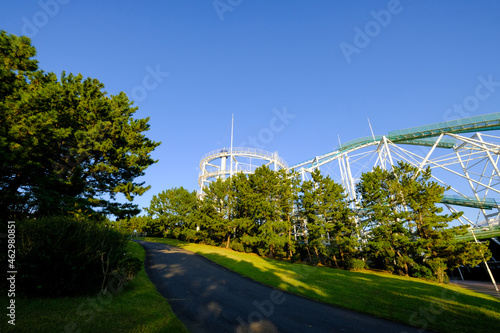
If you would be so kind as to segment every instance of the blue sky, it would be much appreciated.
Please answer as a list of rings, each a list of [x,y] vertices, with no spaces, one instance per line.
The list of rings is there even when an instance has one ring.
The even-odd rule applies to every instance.
[[[109,95],[124,91],[139,108],[136,117],[150,117],[151,130],[146,136],[162,143],[152,155],[160,161],[148,169],[143,180],[153,188],[135,201],[141,207],[148,206],[151,196],[169,188],[182,186],[196,191],[200,157],[211,150],[230,145],[231,113],[235,120],[234,145],[265,135],[273,127],[272,136],[256,142],[265,150],[278,152],[290,165],[332,150],[338,143],[370,135],[368,117],[376,134],[468,116],[498,112],[500,103],[500,1],[326,1],[202,0],[136,1],[98,1],[56,0],[25,1],[3,0],[0,15],[0,28],[16,35],[28,35],[37,49],[41,69],[59,74],[64,71],[100,79]],[[453,105],[464,106],[482,80],[491,81],[489,95],[460,111]],[[273,119],[282,114],[283,124]]]

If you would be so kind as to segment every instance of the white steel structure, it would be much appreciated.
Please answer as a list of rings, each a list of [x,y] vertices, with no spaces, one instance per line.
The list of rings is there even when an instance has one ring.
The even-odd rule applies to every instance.
[[[288,169],[287,163],[279,156],[277,152],[273,153],[264,150],[244,147],[232,147],[214,150],[203,156],[200,162],[200,166],[201,172],[198,181],[200,188],[200,194],[203,194],[203,188],[209,183],[219,178],[225,179],[237,173],[242,172],[246,174],[253,173],[259,166],[266,165],[276,171],[280,169]]]
[[[312,171],[319,168],[338,182],[342,183],[351,202],[353,211],[357,211],[356,184],[364,172],[371,171],[376,165],[389,170],[400,160],[422,169],[431,167],[433,180],[448,188],[440,203],[452,212],[464,211],[466,213],[458,219],[461,224],[469,226],[470,236],[465,236],[475,240],[489,238],[500,245],[499,240],[494,238],[500,234],[500,112],[390,132],[386,135],[365,137],[342,144],[334,150],[289,167],[277,154],[250,148],[233,148],[231,135],[231,148],[215,150],[205,155],[200,162],[201,173],[199,179],[201,193],[208,182],[220,177],[229,177],[238,172],[251,173],[262,164],[273,165],[275,171],[281,168],[300,172],[304,181]],[[498,292],[498,288],[486,262],[491,279]],[[490,262],[496,265],[500,263],[498,259],[493,258]],[[226,164],[230,158],[230,167]]]
[[[497,132],[500,128],[500,113],[495,113],[390,132],[386,135],[366,137],[347,142],[331,152],[324,154],[294,165],[289,168],[301,172],[303,179],[307,179],[309,173],[318,168],[342,184],[355,207],[357,201],[355,187],[362,173],[369,171],[376,166],[389,169],[399,161],[404,161],[422,169],[429,166],[432,170],[432,176],[435,181],[450,188],[446,193],[441,203],[451,211],[467,211],[459,221],[472,227],[491,228],[500,226],[500,137]]]
[[[496,236],[500,235],[500,134],[500,112],[446,122],[389,132],[388,135],[366,137],[351,141],[326,154],[321,155],[289,167],[300,172],[304,180],[314,169],[321,168],[324,173],[330,174],[332,178],[342,183],[352,204],[352,208],[356,212],[357,202],[355,186],[363,172],[369,171],[376,165],[389,170],[398,161],[407,162],[421,169],[431,167],[433,180],[449,188],[440,202],[452,212],[464,211],[466,213],[458,219],[461,224],[469,226],[470,236],[465,236],[477,241],[479,236],[483,239],[489,238],[500,245]],[[485,266],[496,290],[500,291],[486,261]],[[500,259],[492,257],[489,263],[498,266]]]
[[[232,132],[231,136],[231,147],[214,150],[203,156],[200,162],[201,171],[198,182],[201,194],[208,183],[218,178],[227,178],[238,172],[253,173],[256,168],[264,164],[270,166],[275,170],[282,169],[295,170],[301,173],[304,181],[314,169],[320,168],[323,173],[329,175],[338,182],[343,184],[348,196],[352,201],[352,208],[356,209],[357,201],[355,187],[363,172],[371,171],[375,166],[389,169],[399,161],[404,161],[422,169],[428,167],[432,168],[432,177],[439,183],[450,188],[446,193],[441,203],[451,211],[465,211],[464,215],[459,219],[460,223],[474,228],[478,231],[500,227],[500,113],[494,113],[389,132],[387,135],[374,135],[350,141],[329,152],[288,167],[286,162],[276,154],[258,149],[242,147],[232,147]]]

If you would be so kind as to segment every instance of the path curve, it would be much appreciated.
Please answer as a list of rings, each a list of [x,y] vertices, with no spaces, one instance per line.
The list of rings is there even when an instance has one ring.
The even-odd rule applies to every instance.
[[[192,333],[253,332],[305,332],[309,333],[338,332],[381,332],[423,332],[423,330],[348,310],[328,305],[268,287],[228,270],[193,252],[165,244],[141,241],[136,241],[146,249],[145,269],[150,279],[156,286],[158,290],[168,301],[176,315]]]

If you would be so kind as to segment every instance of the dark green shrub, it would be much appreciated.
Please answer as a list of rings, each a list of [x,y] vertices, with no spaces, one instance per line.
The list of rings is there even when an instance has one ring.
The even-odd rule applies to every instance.
[[[258,255],[264,257],[265,255],[266,257],[269,251],[268,249],[262,248],[259,247],[257,250],[258,251]]]
[[[410,275],[413,277],[426,279],[428,280],[432,280],[433,276],[432,272],[429,268],[424,265],[420,265],[415,263],[411,266],[410,271]]]
[[[361,270],[365,268],[366,266],[366,264],[364,260],[352,258],[348,260],[346,264],[346,268],[349,270]]]
[[[215,241],[209,238],[207,238],[200,242],[202,244],[213,246],[217,246],[217,245]]]
[[[232,250],[240,252],[245,252],[245,248],[243,244],[237,240],[233,240],[230,242],[230,246]]]
[[[103,269],[108,275],[117,269],[119,261],[124,258],[126,238],[120,233],[99,222],[65,217],[47,217],[34,220],[23,220],[18,223],[18,255],[17,259],[19,291],[28,295],[59,297],[81,294],[98,290],[104,279]]]
[[[126,277],[127,280],[132,280],[142,268],[142,262],[139,258],[133,257],[127,257],[129,258],[122,259],[118,264],[118,271],[123,273]]]
[[[428,262],[426,262],[433,274],[433,280],[437,281],[439,283],[447,283],[449,282],[449,278],[446,273],[447,267],[446,263],[445,263],[444,259],[440,258],[434,258],[432,259],[426,261]]]

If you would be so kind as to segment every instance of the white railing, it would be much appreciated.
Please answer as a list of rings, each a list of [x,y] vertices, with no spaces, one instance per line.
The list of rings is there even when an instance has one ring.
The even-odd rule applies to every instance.
[[[282,168],[287,169],[288,165],[285,160],[279,157],[277,153],[273,153],[261,149],[244,147],[233,147],[231,152],[231,148],[224,147],[219,149],[213,150],[203,156],[201,160],[200,165],[205,161],[209,161],[223,156],[239,156],[246,156],[270,160],[275,160]]]

